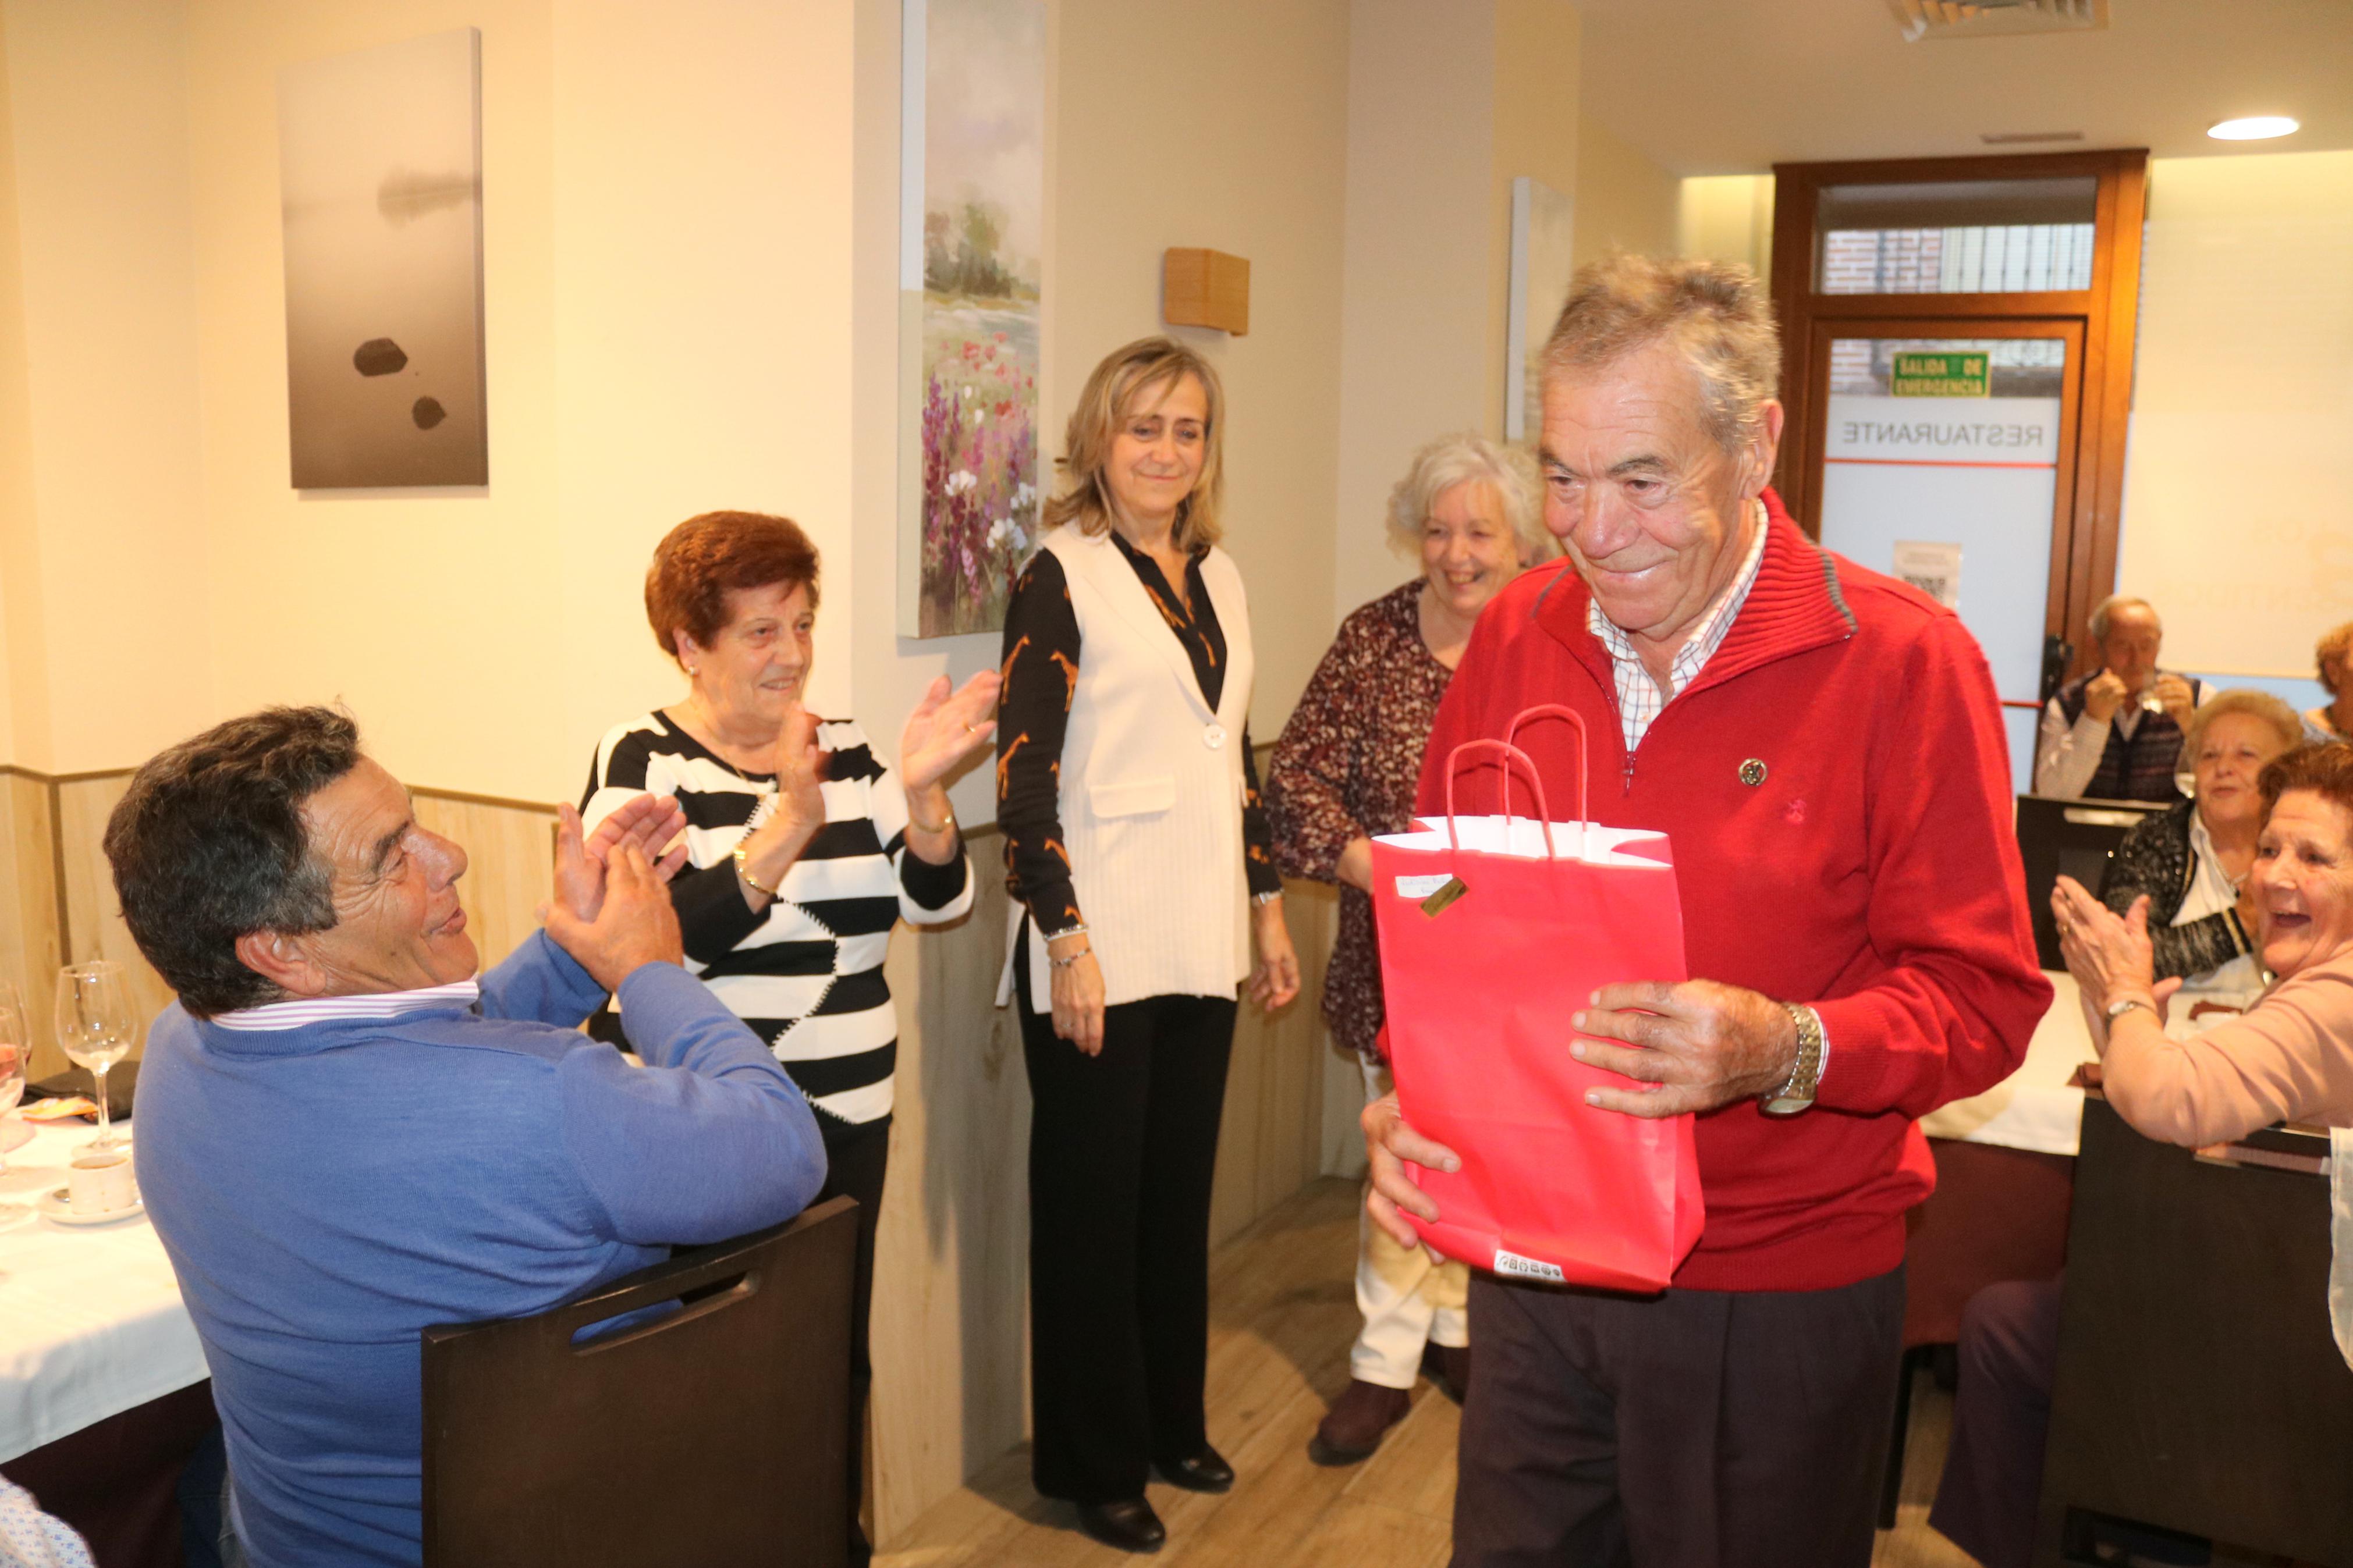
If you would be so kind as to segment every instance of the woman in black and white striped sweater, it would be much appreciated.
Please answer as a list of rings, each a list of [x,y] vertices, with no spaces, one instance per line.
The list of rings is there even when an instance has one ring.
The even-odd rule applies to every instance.
[[[973,879],[944,785],[946,774],[992,739],[998,676],[985,671],[954,692],[942,676],[906,721],[896,771],[879,759],[857,723],[818,720],[802,707],[818,595],[818,552],[793,522],[760,514],[714,511],[679,524],[659,546],[645,585],[648,615],[658,641],[690,679],[684,701],[616,725],[599,744],[581,813],[587,826],[642,792],[676,798],[686,816],[689,866],[670,883],[690,968],[765,1041],[818,1113],[830,1168],[821,1198],[847,1194],[860,1205],[853,1327],[850,1529],[855,1561],[869,1555],[855,1519],[869,1365],[867,1332],[875,1221],[885,1177],[896,1048],[895,1014],[882,972],[891,933],[900,918],[919,925],[955,919],[971,906]],[[607,1012],[591,1031],[620,1042],[627,1022]]]

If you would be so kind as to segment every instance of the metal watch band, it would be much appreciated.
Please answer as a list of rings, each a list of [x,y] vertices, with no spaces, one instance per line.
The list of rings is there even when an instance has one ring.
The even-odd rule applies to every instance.
[[[1810,1107],[1816,1100],[1825,1037],[1819,1016],[1810,1006],[1787,1002],[1780,1004],[1788,1016],[1795,1028],[1798,1043],[1797,1057],[1788,1078],[1781,1086],[1760,1096],[1760,1107],[1767,1115],[1791,1116]]]

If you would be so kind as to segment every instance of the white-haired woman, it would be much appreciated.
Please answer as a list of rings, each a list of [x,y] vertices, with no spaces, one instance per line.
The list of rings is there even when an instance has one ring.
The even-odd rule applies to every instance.
[[[2145,896],[2157,977],[2184,983],[2168,1030],[2179,1038],[2201,1031],[2211,1017],[2237,1016],[2261,995],[2266,983],[2254,939],[2255,910],[2249,881],[2265,808],[2256,783],[2268,763],[2302,742],[2302,720],[2286,702],[2259,690],[2242,689],[2221,692],[2200,706],[2189,720],[2180,757],[2194,777],[2193,797],[2144,820],[2128,833],[2104,870],[2097,896],[2120,917]]]
[[[1235,563],[1219,546],[1223,396],[1214,368],[1195,351],[1163,337],[1117,349],[1090,374],[1068,425],[1063,488],[1044,509],[1044,542],[1017,580],[1005,625],[997,800],[1018,921],[1008,958],[1032,1095],[1029,1182],[1034,1483],[1041,1494],[1072,1502],[1089,1536],[1131,1552],[1157,1551],[1166,1531],[1144,1494],[1148,1471],[1197,1492],[1228,1490],[1234,1471],[1208,1442],[1205,1423],[1209,1202],[1240,982],[1270,1009],[1290,1002],[1300,983],[1258,795],[1247,724],[1254,670],[1246,598]]]
[[[1393,544],[1419,558],[1419,574],[1349,615],[1287,723],[1272,756],[1268,792],[1277,864],[1285,874],[1341,884],[1341,920],[1322,1000],[1335,1038],[1361,1058],[1368,1100],[1387,1094],[1391,1083],[1376,1045],[1385,1017],[1369,897],[1370,837],[1409,828],[1423,753],[1437,710],[1481,611],[1519,571],[1556,552],[1541,519],[1542,486],[1527,453],[1463,433],[1423,447],[1391,493],[1388,523]],[[1409,1394],[1427,1358],[1438,1383],[1459,1399],[1468,1377],[1465,1266],[1404,1247],[1366,1221],[1361,1223],[1356,1292],[1366,1322],[1351,1355],[1352,1381],[1326,1415],[1308,1449],[1315,1463],[1342,1466],[1367,1458],[1407,1409]]]

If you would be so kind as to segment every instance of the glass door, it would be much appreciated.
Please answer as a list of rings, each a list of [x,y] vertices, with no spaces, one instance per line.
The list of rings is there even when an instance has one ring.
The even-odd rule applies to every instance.
[[[1872,570],[1905,580],[1954,608],[1985,651],[2004,710],[2015,788],[2029,788],[2045,633],[2063,626],[2070,553],[2084,331],[2081,321],[1904,319],[1818,321],[1814,332],[1815,416],[1806,436],[1823,544]]]

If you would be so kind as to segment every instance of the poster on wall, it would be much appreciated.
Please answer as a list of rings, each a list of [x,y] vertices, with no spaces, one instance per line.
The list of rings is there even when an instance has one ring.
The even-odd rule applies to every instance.
[[[287,67],[279,77],[279,101],[291,481],[297,489],[484,485],[488,480],[482,285],[479,30],[463,28]]]
[[[1035,545],[1039,508],[1038,451],[1040,294],[1044,195],[1046,21],[1044,0],[903,0],[900,634],[928,638],[1001,630],[1013,574]]]
[[[1505,433],[1507,441],[1532,441],[1538,436],[1541,416],[1541,379],[1536,361],[1567,300],[1573,271],[1573,205],[1569,198],[1532,176],[1514,179],[1507,321]]]

